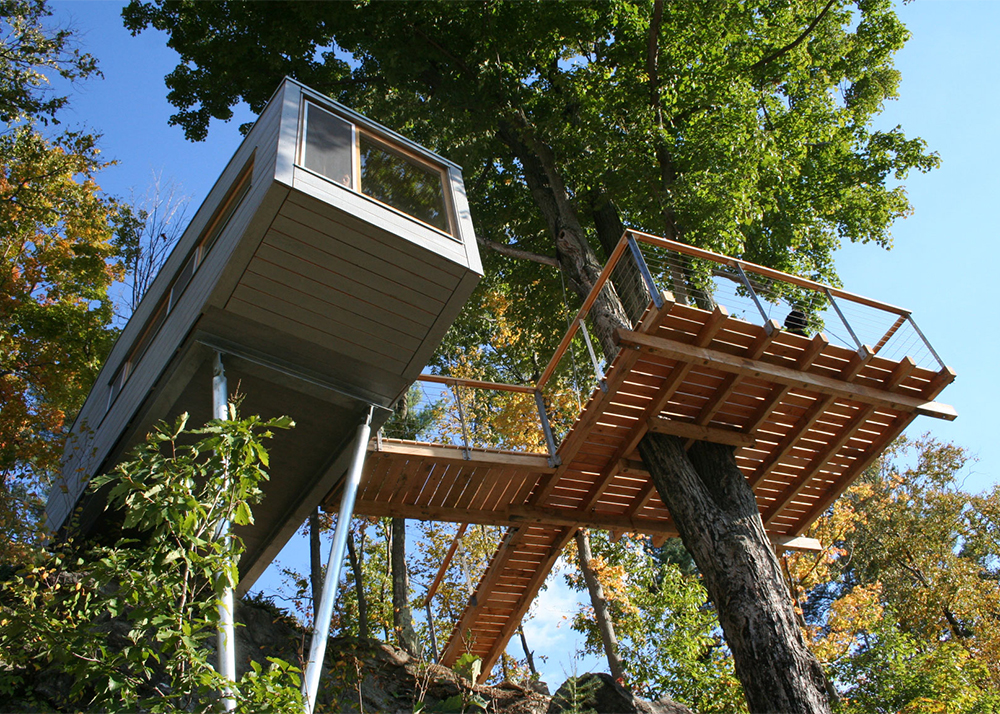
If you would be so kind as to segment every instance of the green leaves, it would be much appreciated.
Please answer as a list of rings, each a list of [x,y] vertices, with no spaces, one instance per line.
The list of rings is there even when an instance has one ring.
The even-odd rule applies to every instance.
[[[252,522],[252,504],[260,501],[259,481],[268,477],[262,467],[267,457],[261,440],[294,424],[288,419],[263,420],[253,416],[243,420],[233,411],[233,420],[215,421],[198,430],[187,429],[187,414],[170,424],[159,424],[140,447],[114,471],[93,480],[92,489],[109,487],[108,508],[124,511],[124,527],[135,532],[135,538],[94,550],[70,562],[59,554],[37,553],[38,564],[0,586],[0,645],[8,668],[0,672],[0,685],[39,663],[55,667],[74,678],[72,707],[213,711],[224,683],[207,661],[218,618],[216,593],[238,576],[236,567],[244,546],[237,536],[219,537],[218,525],[228,521],[241,526]],[[268,670],[254,669],[236,695],[242,712],[301,710],[295,668],[275,659]]]

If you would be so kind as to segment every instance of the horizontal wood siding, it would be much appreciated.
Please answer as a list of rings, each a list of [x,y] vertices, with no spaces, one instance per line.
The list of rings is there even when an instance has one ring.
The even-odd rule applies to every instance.
[[[117,341],[75,423],[63,459],[60,481],[53,490],[47,512],[49,527],[58,528],[72,510],[89,481],[121,438],[144,400],[196,321],[206,300],[235,247],[244,236],[273,182],[281,105],[273,104],[263,113],[198,210]],[[142,334],[152,313],[161,303],[175,276],[201,238],[205,228],[252,153],[254,157],[254,169],[250,188],[138,363],[109,410],[110,380],[130,353],[132,346]]]
[[[296,166],[294,173],[293,188],[324,203],[337,207],[343,212],[390,234],[404,236],[414,247],[432,255],[439,255],[462,267],[467,267],[465,250],[460,240],[445,235],[393,209]],[[416,252],[412,256],[420,258],[422,253]]]

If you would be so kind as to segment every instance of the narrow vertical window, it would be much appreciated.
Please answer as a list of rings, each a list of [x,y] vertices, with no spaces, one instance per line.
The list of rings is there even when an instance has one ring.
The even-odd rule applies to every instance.
[[[305,137],[303,164],[306,168],[346,187],[353,188],[353,126],[348,122],[312,104],[306,104]]]

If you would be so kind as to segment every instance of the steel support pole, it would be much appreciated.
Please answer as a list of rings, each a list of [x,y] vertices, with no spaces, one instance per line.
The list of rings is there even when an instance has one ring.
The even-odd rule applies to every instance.
[[[549,454],[548,460],[551,467],[555,467],[561,465],[561,460],[557,452],[556,446],[546,410],[543,395],[541,391],[537,390],[534,393],[535,399]]]
[[[234,621],[234,583],[226,582],[220,594],[218,604],[219,619],[217,648],[218,664],[218,671],[225,679],[234,684],[236,680],[235,630]],[[213,370],[212,393],[213,405],[212,414],[215,419],[225,420],[229,418],[227,381],[220,353],[216,351]],[[223,693],[222,704],[225,711],[234,711],[237,706],[230,689]],[[226,520],[218,525],[217,537],[226,540],[230,538],[230,524]]]
[[[864,346],[858,337],[844,314],[828,288],[824,291],[830,303],[833,307],[855,343],[859,351],[863,350]]]
[[[641,250],[633,236],[630,233],[627,239],[630,251],[635,261],[637,267],[649,293],[651,299],[657,309],[663,308],[663,299],[653,277],[643,256]]]
[[[305,714],[313,714],[330,627],[337,587],[346,550],[347,536],[354,508],[369,439],[373,408],[370,407],[366,419],[358,427],[342,497],[334,536],[327,565],[320,606],[314,624],[312,641],[302,687]]]
[[[741,280],[751,297],[761,315],[763,320],[763,324],[767,325],[769,321],[769,316],[763,307],[748,277],[744,271],[741,264],[736,261],[735,266]]]
[[[586,326],[585,319],[580,319],[579,325],[595,371],[595,376],[602,391],[607,392],[608,390],[604,372],[599,363]]]

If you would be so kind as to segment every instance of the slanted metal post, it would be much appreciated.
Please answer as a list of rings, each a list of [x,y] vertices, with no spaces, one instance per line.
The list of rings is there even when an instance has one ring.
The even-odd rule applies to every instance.
[[[639,247],[633,235],[629,234],[627,239],[630,250],[653,302],[657,309],[662,308],[664,303],[661,295],[650,272]]]
[[[597,358],[585,323],[585,319],[580,318],[579,324],[585,343],[590,355],[597,379],[602,391],[607,392],[607,385],[604,373]]]
[[[227,582],[224,586],[218,602],[218,611],[219,617],[217,647],[218,671],[227,680],[235,685],[236,679],[235,630],[234,623],[234,583]],[[228,394],[227,381],[220,352],[216,351],[214,362],[212,388],[213,407],[212,412],[214,418],[222,420],[228,419]],[[223,708],[227,712],[236,710],[236,703],[231,690],[226,690],[223,694],[222,702]],[[218,524],[216,536],[227,541],[230,537],[230,525],[227,520]]]
[[[370,428],[374,407],[369,407],[366,419],[358,426],[337,520],[333,542],[330,549],[319,610],[315,619],[309,657],[306,667],[302,687],[305,714],[312,714],[318,690],[340,574],[345,555],[348,533],[358,489],[370,434]]]
[[[463,438],[463,456],[465,460],[471,460],[468,431],[461,398],[461,394],[459,384],[454,384],[454,392],[458,408]]]
[[[855,333],[852,327],[828,288],[826,288],[825,292],[828,299],[848,331],[855,343],[859,351],[864,349],[863,345]]]
[[[946,369],[946,365],[931,344],[924,334],[920,329],[910,314],[906,314],[906,318],[933,356],[937,361],[942,369]]]
[[[770,317],[764,309],[752,285],[739,262],[734,262],[741,280],[751,296],[762,317],[765,325],[769,323]]]
[[[561,459],[557,454],[553,435],[546,411],[543,396],[539,389],[534,392],[535,399],[549,454],[548,460],[551,467],[555,467],[561,464]]]

